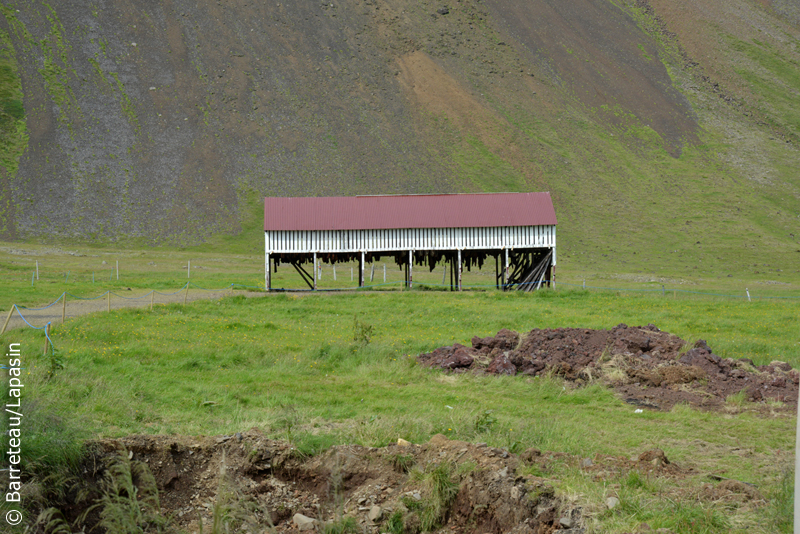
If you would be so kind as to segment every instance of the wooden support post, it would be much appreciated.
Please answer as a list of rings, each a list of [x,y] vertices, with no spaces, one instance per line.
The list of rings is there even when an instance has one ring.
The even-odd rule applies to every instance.
[[[462,291],[462,260],[461,249],[459,249],[458,252],[458,262],[457,281],[458,291]]]
[[[499,279],[500,281],[499,262],[499,255],[495,255],[496,265],[495,275],[496,285],[496,289],[499,289],[500,284]]]
[[[409,276],[408,275],[409,284],[409,289],[413,289],[413,250],[410,250],[409,253],[409,272],[408,270]]]
[[[450,290],[452,291],[454,290],[455,268],[455,256],[450,259],[451,266],[450,271]]]
[[[317,259],[317,254],[315,251],[313,254],[313,290],[315,291],[317,288],[317,278],[318,274]]]
[[[265,291],[271,291],[271,279],[270,258],[270,254],[266,252],[265,257]]]
[[[2,330],[0,330],[0,336],[4,333],[9,322],[12,314],[15,308],[15,307],[14,303],[12,305],[7,316],[2,328]]]
[[[107,293],[107,312],[111,313],[110,312],[110,298],[111,294],[109,290]]]
[[[185,306],[187,302],[188,295],[189,289],[189,284],[187,281],[183,304]]]
[[[359,264],[359,287],[363,287],[364,283],[365,254],[363,250],[362,249]]]
[[[62,296],[63,297],[62,308],[62,325],[65,321],[66,303],[67,298],[66,296],[66,292],[64,292]]]
[[[502,280],[503,288],[505,291],[508,278],[509,270],[509,251],[508,248],[504,249],[504,266]]]

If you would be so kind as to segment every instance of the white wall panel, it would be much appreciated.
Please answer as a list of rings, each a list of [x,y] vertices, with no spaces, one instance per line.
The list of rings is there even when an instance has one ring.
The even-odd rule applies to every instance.
[[[536,226],[532,227],[414,229],[324,231],[266,231],[265,244],[268,253],[309,253],[377,251],[487,249],[556,247],[555,226]]]

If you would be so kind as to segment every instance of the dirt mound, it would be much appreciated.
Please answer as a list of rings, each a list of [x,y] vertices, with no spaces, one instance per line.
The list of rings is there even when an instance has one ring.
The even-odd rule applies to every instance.
[[[259,532],[271,524],[277,532],[303,530],[320,531],[326,522],[358,524],[357,531],[375,533],[399,530],[398,526],[411,533],[445,527],[454,532],[521,533],[580,532],[581,509],[567,507],[556,498],[552,487],[542,478],[517,473],[517,466],[553,462],[554,454],[530,453],[523,459],[502,449],[453,440],[438,434],[422,445],[403,442],[379,449],[352,445],[334,447],[316,457],[306,458],[288,443],[270,440],[255,429],[245,433],[222,437],[136,436],[97,442],[89,449],[82,486],[69,493],[90,495],[81,502],[61,502],[56,507],[70,525],[94,532],[101,510],[80,519],[80,514],[110,490],[102,481],[124,464],[130,472],[153,474],[135,477],[139,495],[148,494],[147,481],[156,486],[160,499],[159,517],[173,517],[173,527],[195,533],[208,530],[216,518],[227,522],[226,528],[238,532]],[[565,521],[574,527],[565,530]]]
[[[707,409],[735,409],[747,401],[765,403],[770,400],[778,410],[783,406],[796,408],[800,374],[784,361],[756,367],[750,359],[719,358],[702,339],[692,345],[678,337],[660,330],[652,324],[642,327],[631,327],[621,324],[609,330],[574,329],[568,328],[533,330],[524,335],[503,329],[494,337],[472,339],[472,347],[455,344],[419,356],[420,364],[453,372],[468,372],[512,375],[521,374],[533,376],[554,375],[582,384],[599,380],[615,389],[629,403],[648,408],[669,409],[677,403],[686,403]]]

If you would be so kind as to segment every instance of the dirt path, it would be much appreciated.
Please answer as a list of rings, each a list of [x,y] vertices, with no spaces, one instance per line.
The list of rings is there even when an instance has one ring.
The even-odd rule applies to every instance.
[[[53,325],[62,323],[62,313],[64,320],[92,313],[103,312],[124,308],[144,308],[158,305],[193,302],[198,300],[217,299],[233,295],[243,295],[247,297],[261,297],[264,293],[255,293],[250,291],[212,290],[202,290],[191,287],[187,295],[185,290],[176,292],[172,291],[155,291],[139,289],[127,290],[116,290],[107,294],[91,299],[78,299],[67,294],[65,307],[64,301],[59,298],[57,302],[46,307],[30,308],[18,307],[18,311],[13,312],[6,328],[6,332],[29,325],[38,328],[45,326],[49,321]],[[5,309],[0,316],[0,327],[4,323],[9,314],[9,309]]]

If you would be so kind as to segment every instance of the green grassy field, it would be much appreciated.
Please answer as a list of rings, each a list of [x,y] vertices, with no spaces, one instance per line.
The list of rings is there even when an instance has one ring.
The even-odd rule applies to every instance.
[[[682,480],[653,479],[627,487],[633,507],[618,514],[603,513],[603,487],[566,463],[554,465],[547,474],[562,497],[584,503],[597,532],[624,532],[634,529],[645,516],[651,525],[668,526],[676,510],[667,501],[708,519],[680,532],[776,531],[776,506],[787,498],[782,480],[790,467],[795,418],[784,415],[765,417],[751,412],[705,413],[686,408],[638,414],[599,384],[577,389],[556,380],[501,377],[450,376],[416,366],[417,354],[454,342],[467,343],[473,335],[488,336],[505,327],[517,330],[557,327],[610,328],[621,322],[633,325],[652,323],[691,342],[701,337],[722,357],[749,357],[759,365],[777,359],[800,365],[800,341],[796,331],[797,302],[784,300],[749,302],[729,299],[664,297],[659,294],[623,294],[560,289],[532,294],[489,292],[450,293],[429,291],[267,295],[263,298],[234,297],[182,305],[157,306],[153,311],[125,310],[82,317],[54,327],[51,336],[58,352],[44,357],[41,331],[15,330],[3,336],[3,342],[22,342],[26,367],[27,418],[35,438],[26,442],[26,458],[58,463],[52,443],[135,433],[224,434],[256,427],[276,438],[289,439],[308,455],[340,442],[382,446],[402,438],[421,443],[437,433],[472,442],[481,441],[518,451],[531,447],[589,457],[600,454],[628,457],[660,446],[671,460],[696,472]],[[763,506],[698,503],[695,492],[709,473],[756,483],[765,496],[784,495]],[[488,410],[492,424],[480,424]]]

